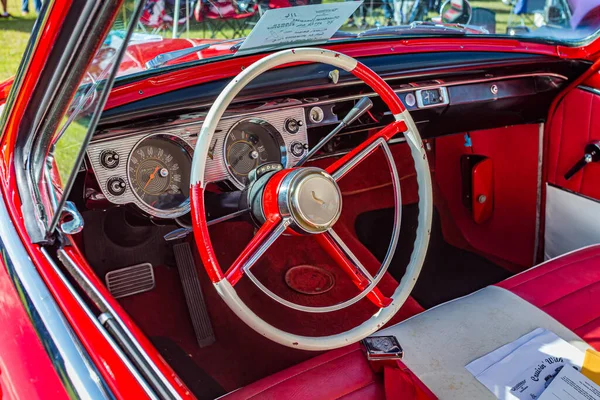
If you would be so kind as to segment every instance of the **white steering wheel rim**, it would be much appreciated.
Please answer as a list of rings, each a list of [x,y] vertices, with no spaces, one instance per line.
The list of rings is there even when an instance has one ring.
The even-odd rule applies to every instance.
[[[205,119],[200,131],[193,159],[191,177],[192,216],[194,221],[194,232],[201,258],[218,293],[235,314],[257,332],[270,339],[285,346],[306,350],[320,351],[342,347],[359,341],[377,331],[394,316],[407,299],[415,284],[423,264],[428,247],[432,217],[433,201],[431,179],[427,158],[421,138],[409,112],[404,109],[393,115],[397,121],[404,121],[408,129],[403,133],[411,150],[411,155],[415,163],[419,200],[419,211],[417,232],[413,252],[405,273],[391,297],[392,302],[387,306],[359,325],[347,331],[329,336],[313,337],[298,335],[283,331],[262,320],[240,299],[230,282],[224,277],[211,272],[206,264],[218,266],[205,222],[203,198],[205,167],[212,138],[219,122],[226,109],[238,93],[255,78],[266,71],[285,64],[303,62],[317,62],[327,64],[351,72],[359,65],[364,69],[368,69],[354,59],[341,53],[318,48],[300,48],[281,51],[260,59],[237,75],[223,90],[214,102]],[[204,218],[204,225],[199,225],[202,218]]]

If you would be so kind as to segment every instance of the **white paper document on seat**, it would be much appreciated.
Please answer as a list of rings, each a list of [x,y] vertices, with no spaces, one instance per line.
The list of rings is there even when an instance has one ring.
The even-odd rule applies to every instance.
[[[552,382],[539,398],[539,400],[600,400],[600,387],[578,371],[573,368],[565,367],[560,372],[552,381]]]
[[[571,365],[580,369],[585,355],[579,350],[550,331],[539,328],[504,346],[468,364],[466,368],[476,379],[484,385],[499,399],[507,399],[534,400],[538,398],[564,365]]]

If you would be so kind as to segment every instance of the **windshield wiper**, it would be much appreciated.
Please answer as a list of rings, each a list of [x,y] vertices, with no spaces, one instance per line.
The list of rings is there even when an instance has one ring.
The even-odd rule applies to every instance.
[[[158,68],[163,66],[167,63],[174,60],[187,56],[206,49],[211,47],[215,45],[237,41],[242,41],[246,38],[234,38],[236,39],[231,39],[215,42],[203,44],[184,49],[172,51],[160,54],[148,61],[145,65],[147,69],[153,69]],[[235,44],[240,45],[241,43]],[[233,52],[233,46],[232,49]]]
[[[412,34],[444,34],[463,35],[467,33],[467,29],[459,25],[455,26],[450,26],[428,22],[414,22],[409,25],[385,27],[381,27],[367,30],[357,34],[352,32],[338,31],[328,40],[329,43],[332,39],[353,38],[402,35],[407,33]],[[147,69],[153,69],[161,67],[172,61],[195,53],[220,44],[232,42],[238,42],[231,46],[230,50],[233,54],[238,51],[246,38],[236,38],[216,42],[203,44],[188,48],[164,53],[158,55],[145,64]],[[282,45],[293,45],[293,43],[285,44]]]
[[[440,34],[463,35],[467,34],[467,29],[459,25],[455,26],[449,26],[432,22],[414,22],[408,25],[380,27],[364,31],[358,34],[358,37],[394,36],[408,34]]]
[[[149,61],[145,63],[146,69],[155,69],[163,66],[169,62],[195,53],[206,49],[216,45],[232,42],[238,42],[230,47],[230,51],[234,53],[238,51],[246,39],[246,37],[229,39],[216,42],[203,44],[188,48],[179,50],[176,50],[160,54]],[[338,31],[328,40],[328,43],[331,39],[350,38],[356,38],[361,35],[352,32]],[[293,43],[282,43],[283,46],[293,45]]]
[[[149,61],[145,63],[146,69],[155,69],[163,66],[169,62],[192,54],[206,49],[216,45],[233,42],[239,42],[230,47],[230,51],[234,53],[238,51],[246,39],[246,37],[229,39],[216,42],[203,44],[188,48],[179,50],[176,50],[160,54]],[[357,33],[338,31],[332,36],[332,39],[339,38],[354,38],[358,37]]]

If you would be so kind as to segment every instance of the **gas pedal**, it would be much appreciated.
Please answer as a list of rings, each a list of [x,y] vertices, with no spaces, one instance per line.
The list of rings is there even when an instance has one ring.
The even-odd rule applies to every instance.
[[[203,296],[198,275],[189,243],[184,242],[173,246],[174,253],[190,316],[199,347],[207,347],[215,342],[215,338],[211,323]]]
[[[106,286],[114,298],[120,298],[149,291],[155,288],[155,278],[152,265],[149,262],[140,264],[108,272],[105,277]]]

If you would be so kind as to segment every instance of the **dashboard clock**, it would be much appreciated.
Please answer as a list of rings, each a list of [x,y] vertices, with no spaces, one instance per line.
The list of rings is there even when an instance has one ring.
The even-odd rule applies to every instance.
[[[438,87],[440,88],[416,90],[417,104],[419,108],[425,108],[448,104],[449,100],[447,90],[445,87]]]

